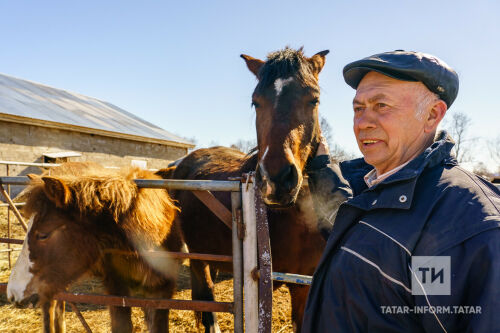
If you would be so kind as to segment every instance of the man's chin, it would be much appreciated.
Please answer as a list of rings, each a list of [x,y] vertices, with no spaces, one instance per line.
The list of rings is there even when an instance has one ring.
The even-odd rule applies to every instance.
[[[383,159],[378,156],[374,156],[374,154],[364,154],[363,156],[366,163],[375,167],[380,164],[383,163]]]

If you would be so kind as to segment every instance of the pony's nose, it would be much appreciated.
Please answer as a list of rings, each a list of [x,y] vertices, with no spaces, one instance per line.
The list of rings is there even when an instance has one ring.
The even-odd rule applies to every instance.
[[[14,303],[16,307],[21,308],[25,308],[29,306],[32,307],[36,307],[40,299],[39,295],[38,294],[34,294],[30,296],[21,300],[17,300],[14,296],[9,297],[10,302]]]
[[[294,189],[297,185],[298,181],[298,174],[296,166],[293,164],[289,164],[281,169],[278,174],[271,178],[271,180],[285,191],[290,191]]]

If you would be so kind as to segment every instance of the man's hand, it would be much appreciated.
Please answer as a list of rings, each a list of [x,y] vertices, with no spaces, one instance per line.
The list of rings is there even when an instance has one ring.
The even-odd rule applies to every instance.
[[[317,150],[316,155],[316,156],[325,155],[329,155],[329,149],[328,144],[326,140],[322,134],[321,137]]]

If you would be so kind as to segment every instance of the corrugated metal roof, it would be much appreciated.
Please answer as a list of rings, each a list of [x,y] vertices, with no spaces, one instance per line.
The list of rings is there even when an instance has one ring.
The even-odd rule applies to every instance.
[[[90,97],[50,87],[40,84],[0,74],[0,113],[52,122],[72,125],[94,129],[126,134],[136,136],[176,142],[191,145],[193,143],[158,127],[112,104]]]

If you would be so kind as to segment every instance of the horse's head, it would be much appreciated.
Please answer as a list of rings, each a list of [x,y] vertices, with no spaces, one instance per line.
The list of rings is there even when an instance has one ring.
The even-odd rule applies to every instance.
[[[55,293],[65,290],[68,285],[86,272],[95,260],[98,254],[88,241],[91,236],[86,230],[87,220],[72,210],[73,194],[65,182],[53,177],[47,177],[41,178],[34,175],[28,175],[36,184],[31,187],[27,195],[27,205],[23,211],[31,217],[28,224],[29,228],[18,259],[10,275],[7,290],[7,298],[19,306],[35,305],[49,301]]]
[[[258,163],[256,179],[265,203],[271,207],[286,207],[294,204],[302,184],[304,169],[309,159],[315,154],[320,138],[320,128],[318,118],[318,110],[320,90],[318,83],[318,75],[323,67],[328,50],[322,51],[309,58],[304,56],[301,49],[297,50],[286,48],[280,51],[269,54],[266,62],[246,55],[241,55],[250,71],[256,75],[258,82],[252,96],[252,102],[256,111],[256,124],[258,147]]]

